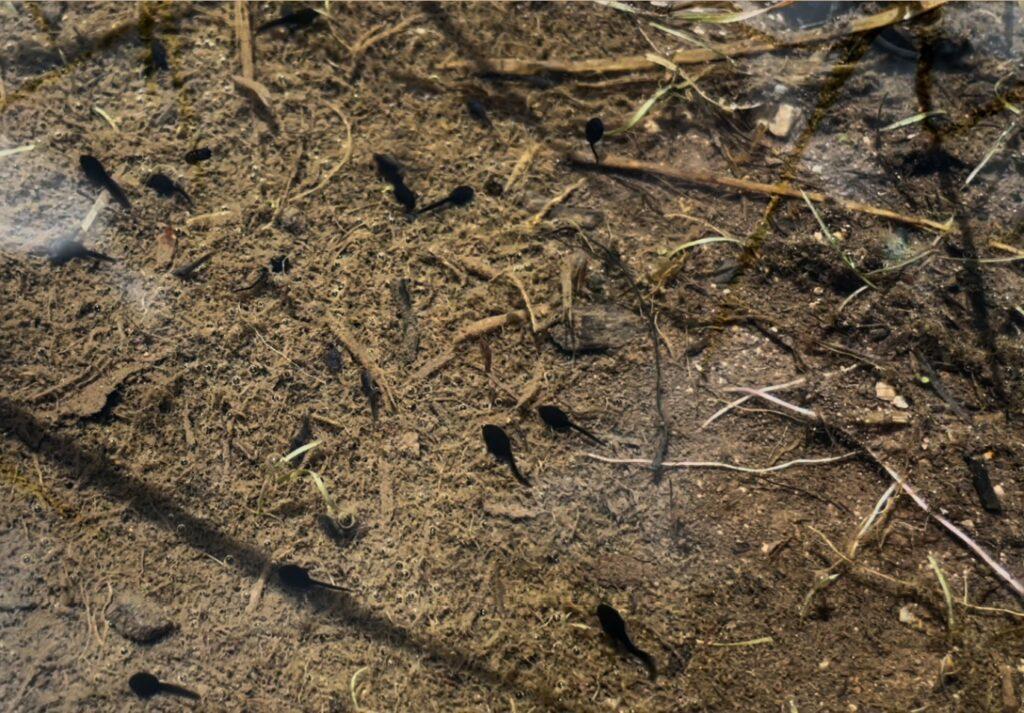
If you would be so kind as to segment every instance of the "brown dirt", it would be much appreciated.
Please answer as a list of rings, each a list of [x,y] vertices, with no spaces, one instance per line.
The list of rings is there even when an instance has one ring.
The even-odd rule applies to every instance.
[[[949,6],[902,27],[912,57],[892,52],[876,34],[689,68],[709,96],[756,107],[725,114],[689,91],[662,100],[633,131],[603,140],[602,152],[803,188],[955,223],[942,235],[823,205],[820,213],[859,270],[875,270],[935,248],[840,306],[861,285],[802,203],[583,169],[563,161],[593,114],[615,127],[658,88],[657,73],[602,87],[595,76],[500,81],[441,67],[452,59],[617,57],[650,51],[634,16],[594,4],[330,4],[331,29],[257,35],[254,78],[266,86],[277,131],[231,80],[240,71],[232,5],[5,4],[0,149],[34,143],[34,151],[0,158],[0,431],[0,698],[12,711],[141,709],[125,682],[143,668],[200,693],[200,710],[1015,711],[1023,615],[964,607],[1020,608],[1013,591],[903,496],[846,564],[822,540],[845,549],[890,482],[862,449],[868,447],[1017,575],[1023,576],[1024,349],[1021,272],[991,241],[1023,247],[1020,143],[1016,134],[967,189],[963,180],[1015,116],[995,100],[994,87],[1019,105],[1024,86],[1013,70],[1021,33],[995,4]],[[52,266],[30,250],[74,230],[98,195],[78,170],[79,153],[100,156],[135,202],[131,213],[107,205],[84,241],[120,261]],[[654,358],[644,316],[656,314],[670,460],[721,461],[755,467],[856,452],[849,460],[755,475],[705,468],[666,471],[592,461],[583,452],[649,460],[658,449]],[[559,329],[563,264],[582,251],[587,267],[573,303],[618,324],[605,353],[566,355],[544,332]],[[407,221],[371,165],[374,151],[396,155],[423,203],[463,183],[478,189],[472,205]],[[308,476],[285,479],[275,468],[307,415],[320,445],[306,457],[353,528],[336,543],[317,524],[325,504]],[[801,15],[874,13],[880,6],[823,3],[702,30],[708,42],[793,32]],[[812,423],[752,400],[702,430],[700,424],[733,397],[725,387],[775,385],[800,377],[807,381],[778,395],[823,417]],[[662,669],[657,681],[604,641],[593,609],[610,601]],[[151,644],[131,642],[107,622],[122,594],[172,630]],[[533,486],[526,490],[483,451],[481,424],[504,424]],[[546,430],[533,409],[553,401],[610,442],[605,448]],[[348,592],[297,594],[278,586],[271,565],[295,561]],[[140,17],[152,10],[172,71],[146,77]],[[982,511],[964,456],[980,459],[1002,494],[1003,514]],[[661,282],[655,276],[674,245],[723,232],[745,241],[697,247]],[[191,211],[142,185],[154,169],[180,180],[196,201]],[[783,100],[803,110],[788,138],[774,138],[756,127]],[[525,315],[483,335],[460,332],[480,319],[524,309],[521,291],[539,313],[536,335]],[[178,240],[174,267],[214,249],[214,258],[187,283],[167,272],[166,226]],[[235,292],[280,253],[294,264],[260,290]],[[361,386],[361,359],[375,371],[383,406],[375,424]],[[934,555],[957,598],[952,629],[929,555]],[[877,135],[877,127],[935,108],[947,115]],[[584,183],[543,221],[527,223],[540,207],[582,178]],[[181,157],[197,144],[214,148],[212,161],[188,167]],[[541,146],[516,185],[501,191],[521,155]],[[467,97],[488,105],[493,131],[468,116]],[[344,158],[351,123],[351,160],[320,190],[303,196]],[[354,58],[348,46],[407,21]],[[877,382],[890,383],[906,410],[876,398]],[[252,4],[253,23],[275,16],[280,6]],[[396,283],[405,279],[413,307],[403,315]],[[329,346],[343,352],[340,374],[324,363]],[[661,50],[673,49],[668,36],[640,24]],[[179,699],[155,698],[152,709],[178,709]],[[878,426],[900,412],[909,423]]]

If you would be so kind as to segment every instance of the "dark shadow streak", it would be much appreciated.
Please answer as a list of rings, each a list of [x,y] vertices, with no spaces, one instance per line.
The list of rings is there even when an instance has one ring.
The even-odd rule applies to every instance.
[[[86,451],[73,440],[49,429],[29,412],[11,400],[0,397],[0,432],[15,437],[30,449],[68,471],[68,475],[81,480],[84,486],[103,491],[109,498],[125,503],[136,513],[178,537],[188,545],[224,561],[230,556],[236,568],[249,577],[258,577],[271,562],[263,552],[221,531],[213,525],[181,508],[171,497],[126,473],[100,450]],[[345,593],[322,591],[314,594],[312,600],[318,611],[341,620],[340,624],[357,628],[372,637],[385,640],[415,655],[422,656],[446,666],[456,672],[464,671],[483,683],[529,697],[550,710],[568,710],[551,691],[526,688],[437,641],[425,641],[364,608]],[[267,582],[293,598],[297,604],[305,601],[307,595],[282,587],[275,576]]]
[[[962,239],[963,269],[962,275],[972,312],[972,324],[981,347],[985,353],[995,395],[1003,406],[1010,406],[1002,372],[1003,365],[996,343],[996,334],[991,324],[989,309],[989,302],[983,277],[979,268],[978,253],[969,217],[960,201],[952,172],[940,169],[938,177],[942,194],[954,213],[954,218]],[[921,112],[932,111],[932,69],[935,57],[932,34],[923,30],[920,34],[921,46],[915,82],[915,91]],[[937,157],[945,154],[941,133],[932,121],[926,120],[924,124],[930,135],[931,150]]]

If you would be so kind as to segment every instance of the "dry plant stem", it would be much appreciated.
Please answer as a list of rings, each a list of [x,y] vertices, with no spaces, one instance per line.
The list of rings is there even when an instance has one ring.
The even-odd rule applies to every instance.
[[[674,64],[702,64],[727,58],[752,55],[792,47],[828,41],[875,30],[909,19],[945,4],[949,0],[924,0],[912,6],[896,6],[833,28],[824,28],[795,33],[777,40],[747,40],[676,52],[670,58]],[[527,76],[546,73],[567,74],[602,74],[660,70],[661,66],[643,56],[627,56],[616,58],[572,61],[554,60],[524,60],[512,58],[496,58],[485,60],[458,60],[441,64],[441,69],[480,70],[481,66],[490,72],[519,76]]]
[[[714,414],[701,424],[700,429],[704,429],[713,422],[733,409],[741,405],[754,396],[746,395],[728,404]],[[802,377],[795,380],[782,384],[765,387],[757,391],[765,393],[773,391],[779,391],[801,385],[807,380]]]
[[[393,411],[397,405],[394,393],[383,371],[375,360],[371,358],[364,346],[355,338],[347,327],[337,320],[325,315],[323,318],[332,334],[371,375]],[[310,313],[316,313],[311,308]]]
[[[516,310],[504,314],[483,318],[464,327],[457,332],[452,339],[452,347],[438,356],[430,360],[409,377],[406,394],[420,382],[437,372],[455,358],[457,347],[464,342],[475,337],[490,333],[505,326],[519,323],[529,318],[530,314],[525,310]],[[540,304],[535,311],[535,316],[542,319],[548,315],[553,309],[550,304]],[[543,330],[544,324],[539,324],[539,329]]]
[[[717,462],[689,461],[672,462],[666,461],[661,463],[661,467],[667,469],[680,468],[678,469],[701,468],[721,469],[754,474],[765,474],[782,470],[801,465],[817,465],[837,462],[848,459],[856,455],[856,452],[849,452],[839,456],[817,459],[798,459],[770,467],[760,468],[743,467],[725,463]],[[606,463],[639,465],[650,468],[654,466],[654,462],[646,459],[620,459],[607,457],[587,452],[582,454],[585,457]]]
[[[368,33],[354,42],[351,49],[351,57],[353,64],[374,45],[390,37],[400,33],[412,25],[424,19],[422,15],[417,14],[406,18],[389,28],[385,28],[376,32],[372,31]]]
[[[525,176],[535,156],[540,148],[540,144],[536,143],[532,143],[525,149],[523,153],[517,161],[503,188],[503,194],[508,194],[510,190],[514,187],[521,177]]]
[[[234,27],[239,49],[239,57],[243,77],[249,80],[254,80],[254,58],[251,27],[247,0],[235,0],[234,9]]]
[[[318,184],[296,195],[293,200],[298,201],[324,188],[330,181],[337,174],[348,164],[351,159],[353,148],[352,130],[350,120],[336,107],[330,104],[330,109],[339,116],[345,126],[347,135],[345,148],[341,159],[337,165],[330,170]]]
[[[1024,586],[1008,571],[971,538],[959,528],[939,513],[933,510],[918,492],[913,488],[897,473],[886,464],[870,449],[865,448],[865,452],[897,483],[898,483],[918,507],[937,521],[956,538],[964,544],[989,566],[1005,582],[1011,587],[1018,596],[1024,599]]]
[[[586,183],[586,179],[581,179],[576,182],[565,189],[556,196],[550,200],[532,217],[523,223],[522,228],[525,232],[530,233],[534,232],[547,216],[553,208],[559,205],[569,198],[572,194]]]
[[[722,390],[729,392],[735,392],[744,393],[761,398],[810,419],[817,420],[817,415],[814,411],[791,404],[762,390],[748,388],[746,387],[730,387]]]
[[[952,228],[952,221],[942,223],[926,218],[899,213],[865,203],[838,198],[832,199],[823,193],[812,191],[804,192],[785,183],[766,183],[718,175],[705,171],[678,168],[662,164],[609,155],[603,157],[599,165],[595,163],[592,156],[580,151],[574,151],[567,154],[568,159],[577,164],[593,167],[599,170],[611,170],[652,174],[699,185],[711,186],[745,192],[802,199],[805,193],[808,200],[815,202],[833,201],[845,210],[863,213],[903,223],[948,233]]]

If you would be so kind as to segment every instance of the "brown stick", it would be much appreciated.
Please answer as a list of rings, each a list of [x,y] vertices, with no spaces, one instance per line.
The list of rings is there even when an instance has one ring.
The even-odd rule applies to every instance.
[[[594,163],[593,157],[583,152],[571,152],[567,157],[575,163],[594,167],[621,171],[649,173],[691,183],[748,192],[802,199],[801,189],[784,183],[767,183],[718,175],[705,171],[677,168],[661,164],[614,156],[605,156],[599,165]],[[821,192],[805,191],[808,199],[815,202],[832,201],[849,211],[869,214],[895,221],[948,233],[952,228],[952,218],[944,223],[921,217],[903,214],[861,202],[829,197]]]
[[[409,378],[406,393],[421,381],[427,378],[442,368],[455,358],[458,345],[472,338],[493,332],[505,326],[517,324],[526,320],[530,315],[527,310],[517,310],[502,314],[490,316],[476,321],[460,329],[451,340],[451,347],[441,354],[425,364]],[[547,304],[541,304],[536,309],[535,316],[543,318],[552,310],[551,306]]]
[[[675,53],[670,59],[676,64],[700,64],[735,57],[756,54],[825,41],[879,29],[917,16],[945,4],[949,0],[922,0],[916,7],[896,6],[873,15],[854,20],[835,29],[799,32],[777,40],[747,40],[703,48],[684,50]],[[498,58],[481,61],[475,60],[458,60],[440,64],[442,69],[484,70],[507,75],[524,76],[547,73],[574,74],[604,74],[656,70],[662,67],[643,56],[627,56],[618,58],[570,61],[556,60],[523,60],[512,58]]]
[[[246,0],[235,0],[235,31],[239,44],[239,57],[242,69],[242,76],[251,82],[254,78],[254,57],[250,19],[248,9],[248,4]]]
[[[365,369],[369,372],[381,390],[385,398],[393,410],[396,408],[396,401],[392,390],[382,370],[376,361],[369,354],[363,346],[351,333],[347,327],[338,321],[325,316],[324,320],[332,333],[359,363]]]

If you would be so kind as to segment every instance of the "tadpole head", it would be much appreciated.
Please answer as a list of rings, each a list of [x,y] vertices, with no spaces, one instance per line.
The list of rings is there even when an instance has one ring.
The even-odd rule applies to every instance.
[[[416,203],[416,197],[415,193],[399,180],[394,185],[394,194],[396,201],[406,209],[406,211],[411,213],[415,211]]]
[[[314,585],[307,570],[297,565],[291,564],[278,566],[277,574],[282,584],[290,588],[303,591],[308,590]]]
[[[490,453],[495,456],[502,459],[508,459],[511,455],[511,443],[509,438],[503,429],[496,425],[488,424],[483,426],[482,431],[484,440],[487,448]]]
[[[559,431],[563,431],[568,430],[571,426],[570,420],[566,413],[556,406],[550,405],[544,405],[537,407],[538,414],[545,424],[554,430]]]
[[[158,693],[161,689],[161,684],[157,677],[147,672],[139,672],[132,675],[129,679],[129,686],[134,693],[141,698],[149,698]]]
[[[602,139],[604,132],[604,128],[603,121],[598,117],[593,117],[587,123],[585,129],[586,138],[589,144],[594,145]]]
[[[452,205],[459,206],[464,206],[472,202],[475,196],[475,190],[470,186],[462,185],[464,186],[459,186],[452,190],[448,199]]]
[[[617,639],[621,639],[625,634],[625,622],[617,610],[611,606],[605,603],[600,603],[596,609],[596,613],[605,633],[611,637]]]

